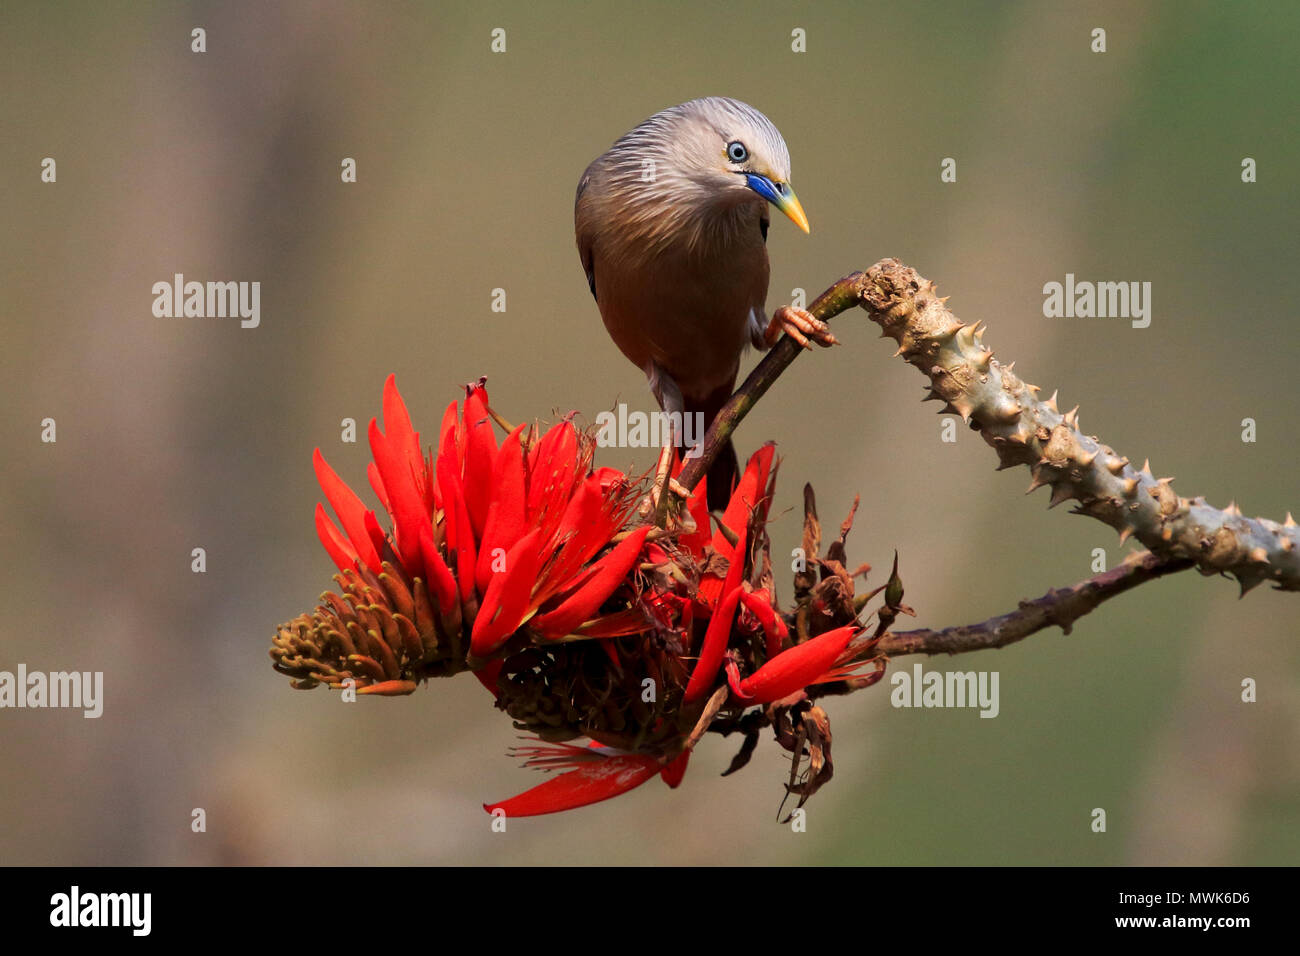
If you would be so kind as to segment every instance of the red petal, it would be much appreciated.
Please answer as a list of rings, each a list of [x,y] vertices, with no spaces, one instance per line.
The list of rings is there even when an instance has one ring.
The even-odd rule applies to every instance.
[[[774,445],[769,443],[758,450],[750,459],[729,501],[723,517],[723,523],[736,535],[749,526],[751,510],[761,504],[766,505],[764,500],[771,461],[774,454]],[[724,588],[715,576],[706,575],[699,584],[698,593],[702,602],[709,607],[716,606],[718,599],[730,588]],[[733,556],[733,548],[720,528],[714,534],[711,541],[712,548],[730,560]]]
[[[546,578],[539,586],[537,600],[542,603],[567,583],[589,559],[608,543],[621,524],[622,518],[607,487],[610,479],[601,469],[584,479],[573,496],[555,533],[553,542],[560,544],[558,555],[546,572]]]
[[[352,545],[337,528],[327,514],[323,504],[317,503],[315,511],[315,523],[317,532],[323,546],[340,571],[347,571],[355,568],[357,563],[357,554]]]
[[[679,536],[678,541],[684,549],[697,558],[702,557],[705,545],[710,542],[711,532],[710,517],[707,505],[707,478],[702,478],[688,501],[688,511],[696,526],[696,531],[688,535]]]
[[[430,449],[424,463],[426,476],[428,476],[426,505],[432,521],[437,512],[443,509],[436,479],[436,449]]]
[[[434,477],[433,486],[433,496],[439,509],[445,508],[439,487],[437,463],[445,457],[453,463],[455,472],[459,476],[462,472],[457,445],[456,431],[459,421],[457,403],[453,401],[445,410],[439,433],[439,438],[437,446],[432,453],[431,473]]]
[[[482,535],[492,494],[492,471],[497,448],[493,421],[487,413],[486,390],[481,387],[472,386],[466,399],[464,412],[465,446],[463,481],[466,503],[476,535]]]
[[[599,478],[602,490],[608,493],[626,482],[626,477],[625,473],[616,468],[608,467],[600,467],[593,470],[593,474]]]
[[[735,534],[739,534],[742,528],[748,526],[750,513],[762,500],[766,493],[768,476],[775,449],[773,444],[767,443],[752,455],[736,488],[733,492],[722,519]],[[715,533],[712,542],[713,547],[725,556],[731,556],[731,546],[721,531]]]
[[[367,511],[363,502],[326,462],[318,447],[313,454],[313,466],[320,485],[341,523],[357,554],[372,571],[378,573],[380,569],[379,554],[366,530],[365,516]]]
[[[534,530],[515,545],[505,557],[506,570],[496,572],[482,600],[471,636],[471,654],[480,658],[489,656],[520,626],[528,610],[540,563],[539,545],[540,531]]]
[[[716,576],[707,576],[702,580],[701,591],[705,584],[712,585],[717,584],[716,592],[713,596],[715,600],[739,587],[744,577],[745,564],[748,558],[747,536],[750,528],[747,523],[742,522],[737,533],[737,542],[735,547],[724,541],[727,550],[719,551],[728,561],[727,572],[720,582]],[[716,549],[716,543],[712,546]]]
[[[367,475],[372,488],[385,511],[391,513],[391,508],[390,501],[380,475],[377,467],[373,460],[367,464]]]
[[[429,523],[430,519],[424,503],[424,496],[417,483],[417,476],[412,470],[410,460],[405,451],[391,438],[381,433],[377,420],[372,419],[369,426],[369,439],[373,457],[391,504],[389,511],[396,528],[396,549],[404,562],[415,568],[419,559],[419,533],[421,526]]]
[[[457,430],[459,420],[457,402],[453,401],[449,405],[444,413],[439,432],[439,441],[438,445],[440,453],[443,449],[454,451],[458,443]]]
[[[420,547],[427,580],[431,590],[436,596],[441,614],[449,614],[459,601],[456,581],[438,549],[434,541],[431,530],[426,528],[421,530]]]
[[[423,484],[425,477],[424,459],[420,450],[419,435],[414,431],[407,408],[395,384],[395,375],[390,374],[385,382],[383,393],[383,417],[385,433],[389,442],[400,455],[405,458],[407,470],[414,478],[418,487]]]
[[[506,438],[497,453],[491,485],[492,499],[479,547],[475,582],[481,594],[486,591],[492,574],[491,565],[496,549],[509,550],[531,529],[526,517],[526,495],[524,459],[520,442],[525,426],[520,425]]]
[[[669,787],[674,789],[679,786],[685,774],[691,753],[691,750],[685,750],[671,763],[662,769],[660,774],[662,779]]]
[[[439,490],[444,503],[448,551],[455,554],[456,576],[462,603],[468,603],[474,594],[475,542],[469,517],[464,502],[460,479],[456,473],[453,457],[440,455],[436,466]]]
[[[570,422],[561,422],[553,426],[530,446],[528,458],[528,495],[527,508],[528,520],[533,524],[544,529],[544,536],[549,538],[562,518],[579,476],[578,440],[575,427]]]
[[[684,702],[690,704],[702,697],[711,690],[728,643],[741,589],[737,587],[727,593],[710,619],[699,658],[691,674],[684,696]]]
[[[609,640],[604,640],[599,642],[616,673],[621,675],[623,671],[622,663],[617,649],[614,642]]]
[[[499,810],[504,811],[507,817],[522,817],[563,811],[588,805],[614,797],[635,788],[654,776],[660,769],[659,761],[653,757],[633,754],[605,758],[560,775],[508,800],[494,804],[485,804],[483,808],[490,813]]]
[[[575,633],[587,638],[606,638],[641,633],[647,630],[647,620],[644,611],[637,606],[587,621],[576,629]]]
[[[748,525],[742,524],[727,573],[720,590],[726,597],[716,605],[708,626],[698,662],[691,675],[684,699],[688,704],[706,693],[712,686],[728,643],[736,607],[742,590],[741,585],[747,549]]]
[[[532,625],[544,638],[551,639],[565,636],[591,618],[627,576],[639,554],[651,527],[647,525],[634,531],[591,567],[596,572],[569,597],[555,609],[536,618]]]
[[[741,599],[744,604],[759,620],[765,631],[767,660],[771,660],[781,653],[782,644],[788,635],[788,629],[784,622],[770,603],[766,588],[753,592],[743,592]]]
[[[393,679],[372,684],[357,688],[357,693],[363,695],[396,696],[402,696],[411,694],[416,690],[418,685],[414,681],[401,679]]]
[[[364,518],[366,532],[373,547],[378,555],[382,555],[388,540],[373,511],[366,511]],[[380,570],[377,565],[376,574]]]
[[[830,668],[860,628],[856,625],[848,625],[820,635],[804,643],[784,651],[740,683],[741,696],[749,703],[766,704],[788,696],[814,682]]]
[[[498,696],[497,684],[499,675],[504,665],[504,660],[494,660],[473,672],[475,676],[494,696]]]

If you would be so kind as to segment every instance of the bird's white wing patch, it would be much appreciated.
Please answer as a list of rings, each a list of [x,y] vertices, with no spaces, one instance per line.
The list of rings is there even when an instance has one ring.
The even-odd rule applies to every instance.
[[[685,410],[685,402],[681,391],[675,380],[660,366],[652,360],[645,369],[650,389],[665,412],[682,414]]]
[[[755,305],[750,311],[746,327],[747,335],[747,342],[757,349],[762,350],[765,346],[765,336],[768,323],[768,319],[763,308]]]

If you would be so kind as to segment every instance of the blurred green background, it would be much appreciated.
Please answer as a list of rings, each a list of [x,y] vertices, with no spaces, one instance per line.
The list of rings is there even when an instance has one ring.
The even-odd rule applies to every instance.
[[[815,3],[675,4],[9,3],[0,8],[0,202],[2,547],[0,668],[104,670],[104,717],[54,710],[0,711],[0,863],[1289,864],[1300,861],[1300,615],[1295,597],[1186,573],[1122,596],[1062,634],[928,666],[1000,671],[1002,714],[891,709],[887,685],[831,703],[836,779],[810,802],[806,834],[776,824],[786,756],[769,738],[739,776],[719,778],[738,741],[706,739],[679,791],[654,782],[612,802],[491,832],[481,806],[540,781],[504,754],[518,735],[471,678],[425,686],[411,698],[342,704],[336,694],[292,692],[265,653],[275,625],[312,606],[333,571],[312,530],[314,446],[362,489],[367,447],[339,443],[339,420],[377,415],[383,378],[393,371],[426,437],[462,383],[486,373],[494,405],[513,420],[650,403],[642,377],[605,337],[572,238],[572,193],[584,165],[649,113],[698,95],[729,94],[760,107],[785,134],[812,235],[773,221],[770,308],[891,255],[936,280],[961,319],[988,321],[987,341],[1027,379],[1081,407],[1085,428],[1190,493],[1276,519],[1300,505],[1295,469],[1299,133],[1295,61],[1300,9],[1295,3]],[[863,495],[849,550],[882,583],[895,547],[922,626],[975,622],[1090,574],[1093,547],[1123,555],[1110,529],[1023,497],[1027,472],[993,473],[994,455],[972,431],[946,445],[918,377],[862,316],[836,322],[842,348],[801,357],[740,431],[742,454],[771,437],[784,457],[772,530],[775,556],[798,544],[800,486],[811,479],[830,527]],[[1043,318],[1041,286],[1070,272],[1082,279],[1151,281],[1154,320],[1144,331],[1121,320]],[[262,323],[153,317],[151,285],[180,272],[195,280],[261,280]],[[613,451],[603,464],[646,466],[648,454]],[[357,159],[359,183],[339,183],[340,160]],[[1258,680],[1259,703],[1240,703],[1242,678]],[[44,156],[57,159],[58,184],[39,182]],[[1108,810],[1108,833],[1090,832],[1092,808]],[[191,28],[207,29],[207,53],[190,52]],[[958,182],[940,183],[942,158],[957,159]],[[57,444],[39,442],[44,417],[57,419]],[[1258,183],[1239,180],[1245,156],[1258,160]],[[207,810],[207,833],[189,831],[193,807]],[[1258,443],[1241,442],[1242,418],[1258,421]],[[1107,30],[1107,53],[1089,52],[1093,28]],[[191,573],[190,549],[202,546],[209,570]],[[506,29],[507,53],[489,52],[494,27]],[[507,312],[490,311],[492,289],[507,289]],[[793,28],[806,30],[808,53],[791,52]]]

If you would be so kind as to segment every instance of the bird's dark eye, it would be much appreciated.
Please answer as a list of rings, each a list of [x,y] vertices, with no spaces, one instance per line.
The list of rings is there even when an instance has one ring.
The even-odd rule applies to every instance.
[[[729,161],[736,164],[743,163],[749,158],[749,154],[744,144],[739,141],[734,141],[728,144],[726,151]]]

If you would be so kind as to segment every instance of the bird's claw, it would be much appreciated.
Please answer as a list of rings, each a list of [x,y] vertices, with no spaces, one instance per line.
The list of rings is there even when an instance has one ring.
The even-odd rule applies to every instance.
[[[790,306],[782,306],[775,311],[769,323],[765,337],[766,342],[769,347],[774,344],[782,334],[787,334],[805,349],[811,349],[813,341],[823,348],[839,344],[826,323],[812,315],[807,310]]]
[[[675,455],[674,435],[666,439],[659,456],[653,485],[642,498],[637,510],[639,517],[649,520],[653,518],[660,527],[665,526],[668,508],[674,503],[674,498],[680,501],[687,501],[691,493],[674,478],[671,473]]]
[[[690,498],[691,493],[675,479],[670,479],[666,486],[657,484],[650,488],[642,498],[638,510],[638,515],[643,518],[648,518],[658,511],[661,502],[685,501]]]

